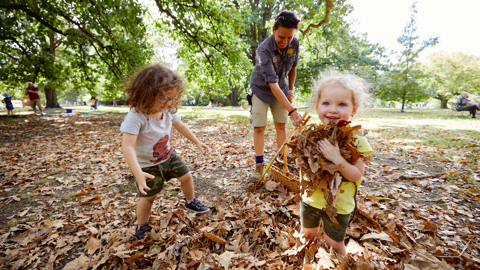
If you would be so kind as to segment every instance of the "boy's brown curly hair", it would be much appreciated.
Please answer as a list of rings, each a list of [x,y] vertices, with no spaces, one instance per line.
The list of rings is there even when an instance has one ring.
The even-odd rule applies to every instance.
[[[159,64],[151,64],[134,74],[130,79],[125,90],[127,97],[125,104],[136,109],[137,112],[148,114],[155,113],[152,108],[154,107],[156,100],[162,98],[171,93],[176,95],[176,99],[172,100],[169,107],[171,113],[175,113],[177,111],[180,104],[180,99],[184,92],[185,86],[181,78],[168,68]]]

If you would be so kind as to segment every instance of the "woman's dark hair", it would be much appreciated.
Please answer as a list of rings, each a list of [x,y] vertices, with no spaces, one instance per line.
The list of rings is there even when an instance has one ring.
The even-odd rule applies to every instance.
[[[136,111],[146,114],[154,113],[153,108],[157,99],[162,98],[171,93],[176,95],[175,99],[171,101],[169,108],[171,113],[173,113],[177,111],[180,104],[180,99],[185,89],[184,83],[181,78],[168,68],[158,64],[152,64],[140,70],[132,76],[125,90],[126,96],[127,96],[125,104],[136,109]]]
[[[293,28],[298,29],[299,24],[300,20],[296,15],[294,12],[283,10],[285,11],[280,12],[275,18],[274,29],[276,30],[281,26],[287,28]]]

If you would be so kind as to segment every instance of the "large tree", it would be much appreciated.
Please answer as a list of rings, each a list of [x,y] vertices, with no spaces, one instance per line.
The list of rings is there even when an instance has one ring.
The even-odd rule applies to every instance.
[[[434,45],[438,42],[438,38],[433,38],[420,42],[418,41],[419,37],[416,33],[417,30],[416,19],[417,12],[416,7],[416,1],[411,5],[411,14],[409,22],[406,25],[402,34],[397,40],[404,48],[400,53],[397,64],[393,65],[379,80],[375,91],[375,95],[383,100],[392,101],[399,101],[402,105],[401,111],[403,112],[407,102],[417,102],[422,100],[428,98],[431,93],[428,89],[421,88],[420,81],[425,75],[420,69],[418,60],[419,54],[426,48]]]
[[[343,15],[352,8],[342,0],[333,1],[329,0],[310,1],[306,0],[288,0],[284,1],[264,0],[222,0],[218,1],[200,0],[179,1],[167,0],[154,0],[161,14],[158,26],[172,35],[179,44],[178,55],[189,64],[184,74],[191,80],[195,80],[202,89],[220,95],[228,95],[232,104],[236,105],[240,97],[239,91],[246,88],[250,74],[255,63],[255,56],[258,45],[272,33],[273,17],[282,10],[294,10],[301,16],[302,21],[300,30],[296,36],[301,39],[301,43],[317,42],[316,37],[322,36],[311,34],[319,31],[320,26],[328,24],[331,15],[336,13],[335,20],[340,21],[344,19]],[[339,26],[343,22],[337,22]]]
[[[41,83],[44,87],[48,107],[52,108],[59,107],[56,95],[56,91],[63,87],[70,87],[85,88],[93,90],[100,77],[104,77],[107,88],[118,87],[120,82],[137,67],[143,64],[149,55],[149,51],[145,41],[145,30],[142,19],[145,10],[134,0],[100,0],[78,1],[46,0],[33,1],[25,0],[0,0],[0,80],[16,84],[23,87],[26,81]]]
[[[424,80],[423,86],[426,88],[432,89],[434,93],[433,97],[441,101],[441,108],[446,110],[448,101],[453,98],[456,99],[464,91],[476,94],[480,94],[480,57],[466,54],[458,52],[456,53],[435,52],[428,56],[428,62],[422,65],[424,72],[430,75]]]

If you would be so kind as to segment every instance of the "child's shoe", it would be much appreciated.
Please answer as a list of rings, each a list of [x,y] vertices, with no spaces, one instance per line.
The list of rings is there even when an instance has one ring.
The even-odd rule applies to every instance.
[[[252,182],[257,183],[260,179],[263,173],[264,169],[264,163],[256,163],[255,171],[249,176],[249,180]]]
[[[46,115],[46,113],[42,112],[41,115]]]
[[[202,204],[202,203],[195,198],[194,197],[190,203],[189,204],[185,198],[185,202],[186,201],[185,205],[187,210],[200,214],[206,213],[210,211],[210,209]]]
[[[39,116],[39,114],[37,113],[33,114],[36,116]]]
[[[145,237],[145,233],[150,231],[153,229],[147,224],[143,225],[138,226],[137,224],[136,231],[134,236],[137,240],[141,240]]]

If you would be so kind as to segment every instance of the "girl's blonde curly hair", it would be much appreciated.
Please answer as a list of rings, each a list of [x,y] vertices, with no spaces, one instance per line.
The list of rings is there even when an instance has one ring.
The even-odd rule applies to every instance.
[[[350,72],[345,71],[341,71],[331,69],[320,72],[318,79],[314,81],[313,86],[311,103],[310,108],[315,109],[320,99],[322,91],[327,87],[330,86],[340,85],[347,89],[351,91],[352,95],[352,102],[355,107],[360,107],[365,105],[370,96],[369,91],[372,85],[364,79]]]
[[[168,108],[171,113],[173,113],[177,111],[180,104],[180,99],[185,90],[185,86],[181,78],[167,67],[159,64],[152,64],[140,70],[131,77],[125,89],[126,97],[126,105],[135,108],[136,111],[146,114],[156,113],[153,110],[156,100],[162,98],[171,93],[176,95],[176,99],[172,100]]]

